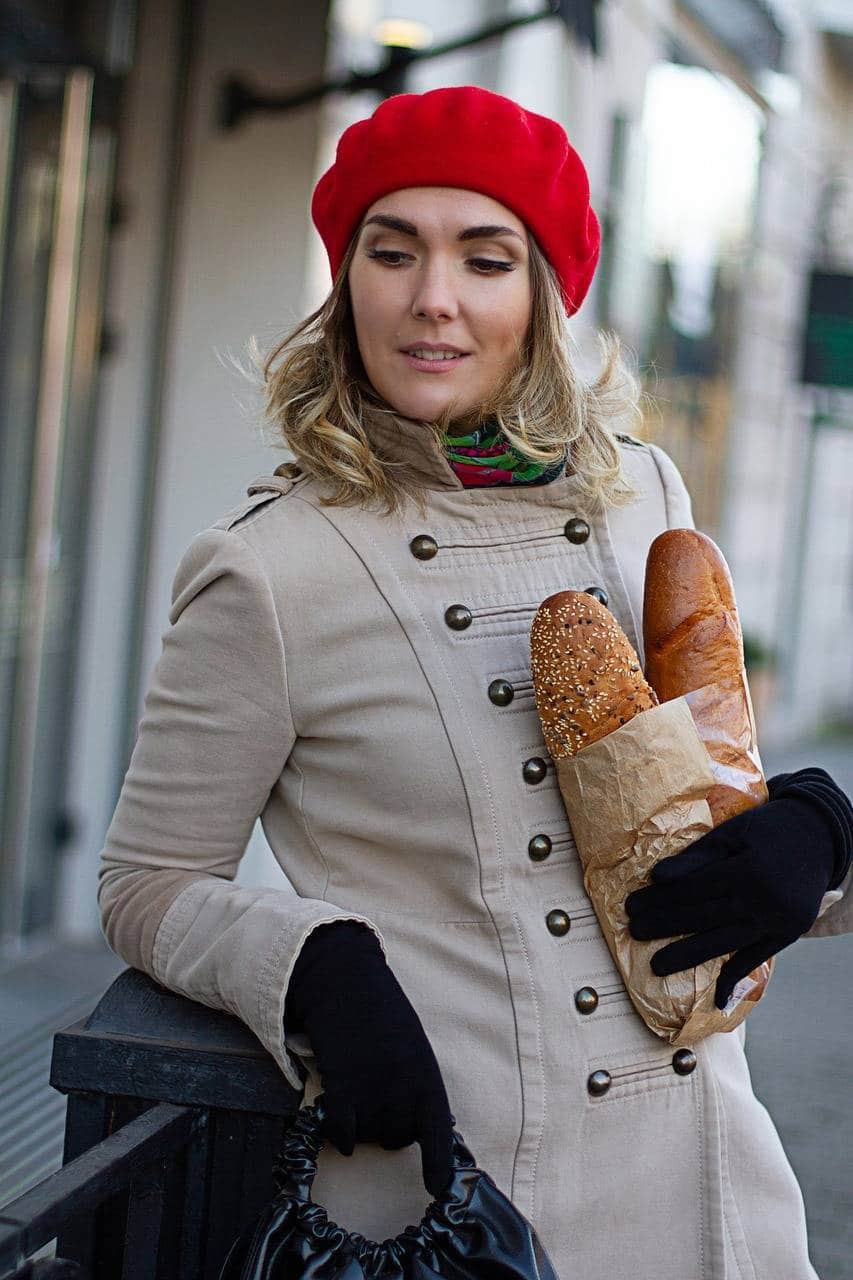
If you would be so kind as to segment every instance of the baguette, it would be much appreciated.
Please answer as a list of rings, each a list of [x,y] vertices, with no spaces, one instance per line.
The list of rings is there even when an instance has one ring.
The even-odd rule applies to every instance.
[[[663,702],[718,680],[740,676],[744,666],[743,642],[731,576],[721,551],[708,536],[694,529],[682,528],[665,531],[652,542],[646,561],[643,625],[647,677]]]
[[[713,761],[716,783],[707,796],[714,826],[769,798],[756,747],[754,719],[746,677],[742,634],[731,576],[723,555],[712,539],[698,530],[670,529],[654,539],[647,556],[643,619],[647,679],[662,703],[686,694],[696,725]]]

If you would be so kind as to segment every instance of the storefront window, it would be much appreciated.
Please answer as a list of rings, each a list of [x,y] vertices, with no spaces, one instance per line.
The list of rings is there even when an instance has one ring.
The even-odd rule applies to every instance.
[[[648,434],[667,449],[681,468],[693,496],[695,517],[700,526],[714,530],[719,515],[725,440],[732,402],[732,384],[740,295],[751,247],[764,117],[758,106],[729,80],[700,67],[662,61],[651,69],[647,80],[642,120],[632,131],[621,122],[613,137],[620,150],[618,199],[607,291],[607,319],[637,351],[647,391],[655,398],[656,410],[649,411]]]

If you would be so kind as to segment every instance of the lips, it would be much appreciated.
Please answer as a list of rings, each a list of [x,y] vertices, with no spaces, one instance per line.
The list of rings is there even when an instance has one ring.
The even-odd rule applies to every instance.
[[[458,348],[453,344],[423,342],[409,344],[406,348],[400,349],[407,354],[412,354],[423,351],[429,354],[443,354],[447,353],[456,354],[468,354],[463,348]]]
[[[468,357],[468,353],[460,353],[452,358],[428,359],[415,356],[406,351],[401,352],[411,368],[421,372],[432,373],[447,373],[459,367],[464,360]]]

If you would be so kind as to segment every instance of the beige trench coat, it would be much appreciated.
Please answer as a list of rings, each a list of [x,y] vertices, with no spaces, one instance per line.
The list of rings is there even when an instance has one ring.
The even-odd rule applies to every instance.
[[[619,438],[624,468],[643,498],[603,516],[585,510],[572,476],[539,487],[467,489],[417,425],[402,418],[384,427],[376,443],[416,468],[429,494],[426,520],[411,505],[401,518],[321,506],[313,478],[260,477],[242,504],[194,538],[178,566],[163,650],[148,690],[137,742],[103,851],[99,895],[104,931],[117,955],[179,993],[242,1018],[275,1057],[286,1077],[312,1101],[320,1087],[307,1039],[281,1034],[289,972],[306,937],[320,923],[349,917],[371,925],[435,1048],[458,1127],[477,1159],[534,1225],[564,1280],[804,1280],[811,1276],[801,1195],[772,1123],[753,1094],[740,1032],[717,1035],[695,1046],[699,1065],[687,1076],[672,1070],[672,1049],[648,1031],[631,1006],[583,889],[576,850],[537,720],[528,660],[529,623],[541,599],[559,589],[601,587],[616,618],[642,655],[641,616],[644,564],[649,543],[666,527],[692,525],[689,495],[671,459],[657,446]],[[313,1195],[339,1223],[380,1240],[419,1220],[430,1199],[422,1183],[419,1146],[392,1152],[363,1144],[348,1158],[325,1146]],[[256,816],[287,878],[278,891],[231,884]],[[812,933],[849,929],[850,899],[836,892]],[[550,934],[545,918],[554,907],[568,912],[572,924],[564,937]],[[601,1067],[613,1076],[608,1093],[591,1097],[587,1077]],[[533,756],[548,762],[543,781],[527,782],[521,768]],[[599,993],[594,1013],[580,1013],[574,994],[586,986]],[[488,692],[496,679],[513,685],[512,701],[497,706]],[[463,630],[447,625],[446,609],[462,604],[471,614]],[[425,534],[435,541],[431,559],[414,555],[411,540]]]

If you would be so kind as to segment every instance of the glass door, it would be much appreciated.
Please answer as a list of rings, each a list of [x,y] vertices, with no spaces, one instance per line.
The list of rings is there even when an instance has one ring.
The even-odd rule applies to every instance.
[[[55,869],[70,828],[63,801],[88,489],[95,419],[93,414],[100,345],[105,253],[113,175],[114,128],[97,117],[95,72],[89,67],[32,66],[0,80],[0,476],[0,951],[15,951],[27,937],[48,929],[54,917]]]

